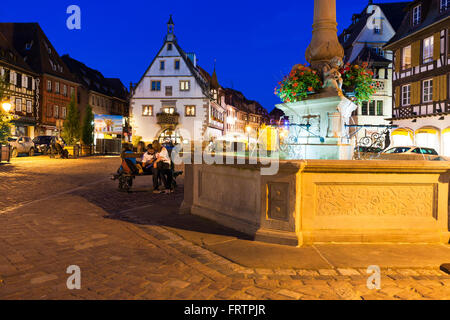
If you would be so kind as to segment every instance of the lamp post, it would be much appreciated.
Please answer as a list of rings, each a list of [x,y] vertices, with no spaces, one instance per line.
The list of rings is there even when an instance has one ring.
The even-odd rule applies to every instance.
[[[247,125],[246,130],[248,134],[248,150],[250,154],[250,133],[252,129],[250,125]]]

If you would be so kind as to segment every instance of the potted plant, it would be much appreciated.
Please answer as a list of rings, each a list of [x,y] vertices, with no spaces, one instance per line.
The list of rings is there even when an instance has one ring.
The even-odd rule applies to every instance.
[[[316,70],[311,69],[305,65],[299,65],[294,67],[290,74],[283,79],[275,90],[275,94],[279,96],[282,101],[286,103],[297,102],[306,99],[310,95],[315,93],[319,91],[322,86],[322,81]]]

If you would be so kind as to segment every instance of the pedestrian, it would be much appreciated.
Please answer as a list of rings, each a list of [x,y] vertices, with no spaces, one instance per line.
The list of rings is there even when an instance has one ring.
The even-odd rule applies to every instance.
[[[159,140],[155,140],[152,144],[152,146],[156,153],[156,160],[153,165],[153,183],[154,193],[172,193],[172,180],[171,161],[168,150],[160,144]],[[165,188],[165,190],[161,192],[159,189],[159,178],[161,178]]]

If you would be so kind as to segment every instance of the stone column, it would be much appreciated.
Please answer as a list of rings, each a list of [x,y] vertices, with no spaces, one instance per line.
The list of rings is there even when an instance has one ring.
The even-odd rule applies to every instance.
[[[310,63],[313,68],[321,69],[321,66],[335,57],[344,58],[344,50],[338,40],[337,33],[336,10],[336,0],[315,0],[314,5],[314,20],[311,45],[307,48],[306,55],[306,60]]]

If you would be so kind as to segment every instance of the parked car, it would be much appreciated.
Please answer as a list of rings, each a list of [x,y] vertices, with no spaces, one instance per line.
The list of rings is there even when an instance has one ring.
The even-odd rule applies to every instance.
[[[401,147],[397,147],[391,148],[385,151],[380,155],[379,159],[386,160],[425,160],[444,161],[448,161],[449,159],[445,157],[439,155],[435,149],[430,148],[410,146],[405,147],[399,146]]]
[[[354,149],[354,154],[353,158],[356,160],[369,160],[378,158],[381,153],[383,149],[376,147],[367,147],[359,146]]]
[[[56,137],[50,136],[39,136],[35,138],[34,137],[33,141],[35,145],[36,151],[45,155],[49,153],[52,145],[54,145],[56,140],[55,141]]]
[[[35,153],[35,145],[30,137],[12,137],[8,139],[11,147],[11,157],[16,157],[20,154],[27,154],[32,157]]]

